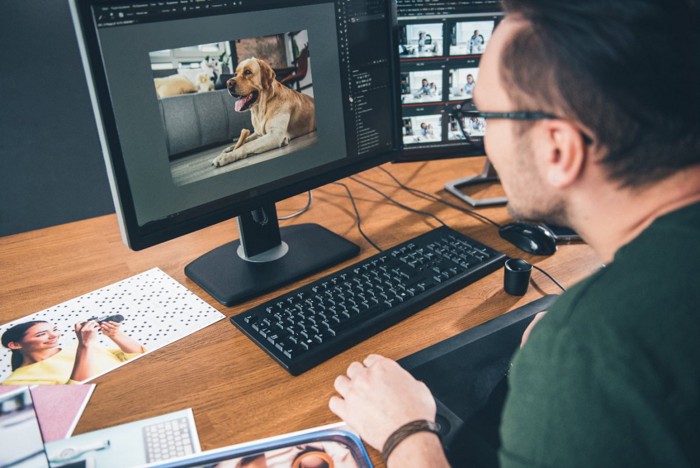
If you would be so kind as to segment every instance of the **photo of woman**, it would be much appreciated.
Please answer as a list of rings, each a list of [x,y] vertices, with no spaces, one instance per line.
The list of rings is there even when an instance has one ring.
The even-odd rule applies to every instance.
[[[253,455],[222,461],[210,467],[214,468],[363,468],[367,466],[363,457],[359,456],[356,450],[351,450],[346,444],[331,440],[326,441],[315,441],[309,444],[297,444],[293,446],[270,450]]]
[[[442,116],[438,114],[414,116],[404,118],[403,141],[404,145],[427,143],[434,142],[442,140]]]
[[[442,88],[443,80],[443,70],[421,70],[417,71],[412,71],[402,74],[402,78],[406,78],[401,89],[402,92],[401,99],[402,104],[407,104],[433,102],[440,102],[443,98]]]
[[[1,383],[5,385],[25,385],[78,383],[106,372],[136,356],[143,354],[146,350],[142,345],[123,331],[120,323],[113,321],[99,321],[91,319],[74,325],[74,331],[78,342],[77,347],[62,347],[59,341],[62,335],[57,326],[49,322],[40,320],[24,322],[13,326],[4,332],[1,339],[2,345],[12,352],[11,360],[12,374]],[[108,349],[97,341],[100,332],[115,344],[116,348]]]
[[[472,99],[474,89],[478,80],[479,70],[477,67],[471,67],[467,68],[449,69],[449,76],[450,85],[449,94],[449,100],[459,100]]]

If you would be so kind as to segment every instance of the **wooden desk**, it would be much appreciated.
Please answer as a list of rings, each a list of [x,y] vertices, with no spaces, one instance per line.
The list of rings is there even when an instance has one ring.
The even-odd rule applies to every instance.
[[[503,291],[503,271],[498,271],[300,376],[292,377],[225,319],[93,381],[98,385],[77,427],[75,434],[192,407],[202,445],[205,450],[338,421],[326,406],[333,391],[333,380],[354,360],[362,360],[368,353],[379,353],[397,360],[547,294],[559,293],[558,288],[539,272],[533,271],[534,285],[523,298],[511,297]],[[0,324],[19,318],[157,266],[229,317],[292,288],[292,286],[232,308],[222,307],[183,274],[185,265],[200,255],[238,236],[234,219],[137,253],[122,244],[115,214],[46,229],[0,238],[0,270],[4,279],[0,284]],[[567,287],[599,268],[599,263],[587,245],[562,245],[554,256],[545,258],[524,254],[498,236],[495,228],[449,207],[414,196],[402,190],[384,173],[375,168],[357,176],[409,206],[434,213],[450,226],[509,255],[523,258],[545,269]],[[361,185],[347,179],[361,212],[363,229],[377,245],[387,248],[440,225],[431,218],[402,210]],[[331,184],[314,191],[314,203],[308,212],[281,225],[315,221],[362,246],[360,256],[339,268],[376,252],[358,233],[354,212],[343,187]],[[480,171],[484,160],[476,158],[385,166],[405,184],[454,201],[443,189],[444,182]],[[305,194],[278,204],[280,216],[294,212],[305,204]],[[500,223],[510,220],[503,206],[478,210]],[[374,463],[381,465],[379,454],[370,450]]]

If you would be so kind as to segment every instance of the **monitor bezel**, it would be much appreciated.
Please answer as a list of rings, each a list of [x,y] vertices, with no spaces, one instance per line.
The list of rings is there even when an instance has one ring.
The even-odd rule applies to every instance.
[[[398,163],[419,162],[434,160],[450,159],[470,157],[482,157],[486,156],[484,145],[476,145],[463,144],[452,147],[430,148],[426,147],[416,148],[408,148],[404,147],[402,151],[398,152],[392,162]]]

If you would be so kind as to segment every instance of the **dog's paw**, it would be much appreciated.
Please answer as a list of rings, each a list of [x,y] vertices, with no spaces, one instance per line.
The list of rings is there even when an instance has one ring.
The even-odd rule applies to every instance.
[[[211,161],[211,165],[215,167],[221,167],[228,163],[227,158],[228,154],[224,151],[217,157]]]
[[[224,150],[212,161],[212,165],[216,167],[220,167],[226,165],[244,158],[248,155],[240,149],[233,149],[230,151]]]
[[[240,148],[238,149],[233,149],[232,151],[228,152],[225,150],[216,158],[211,162],[213,166],[220,167],[233,162],[238,161],[247,157],[249,153],[247,153],[244,149]]]

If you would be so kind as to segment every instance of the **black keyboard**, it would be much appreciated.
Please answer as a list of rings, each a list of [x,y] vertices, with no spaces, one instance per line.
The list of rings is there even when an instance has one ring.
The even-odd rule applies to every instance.
[[[502,266],[506,258],[504,254],[446,227],[440,227],[292,291],[230,318],[233,324],[260,346],[292,375],[297,375],[315,366],[494,271]]]

